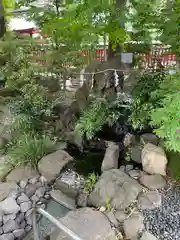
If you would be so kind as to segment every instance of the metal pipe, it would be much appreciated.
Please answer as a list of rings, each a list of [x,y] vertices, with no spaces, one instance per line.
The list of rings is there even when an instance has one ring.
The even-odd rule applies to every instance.
[[[37,208],[37,210],[36,208],[37,212],[44,216],[46,218],[60,229],[64,231],[66,233],[74,240],[83,240],[82,238],[78,236],[72,231],[63,224],[58,220],[51,215],[43,209],[41,208]]]
[[[33,211],[32,219],[33,221],[33,226],[34,240],[40,240],[39,234],[37,233],[39,233],[37,225],[38,225],[37,222],[36,212],[36,208],[34,208]]]

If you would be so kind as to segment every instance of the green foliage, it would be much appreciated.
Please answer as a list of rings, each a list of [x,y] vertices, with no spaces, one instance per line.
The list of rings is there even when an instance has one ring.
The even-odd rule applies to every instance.
[[[105,205],[106,211],[111,211],[111,202],[110,204],[111,200],[109,199],[108,198]]]
[[[17,139],[15,144],[14,144],[8,148],[7,153],[9,157],[8,164],[12,165],[13,167],[22,166],[29,166],[32,168],[37,168],[38,161],[45,155],[53,151],[54,144],[49,137],[45,136],[41,136],[32,134],[25,134],[25,133],[18,138],[20,139]]]
[[[168,162],[168,167],[170,171],[170,176],[176,179],[176,180],[180,180],[180,153],[171,152],[167,152]]]
[[[97,99],[90,104],[88,108],[86,108],[77,122],[75,127],[75,131],[77,131],[81,136],[85,136],[87,139],[91,139],[95,137],[95,136],[102,128],[106,123],[110,126],[111,126],[118,120],[121,115],[121,111],[120,108],[123,108],[127,106],[123,105],[122,101],[119,99],[112,101],[111,102],[105,99],[101,98],[102,99]]]
[[[142,129],[148,127],[149,124],[151,119],[151,111],[159,105],[158,97],[152,97],[151,93],[157,89],[158,89],[160,84],[163,82],[166,76],[165,72],[150,73],[146,72],[148,73],[143,73],[138,76],[138,79],[136,84],[132,92],[133,101],[130,108],[131,114],[129,119],[132,124],[134,129]]]
[[[166,79],[161,85],[160,83],[160,89],[156,90],[152,95],[153,97],[158,98],[159,103],[160,101],[160,106],[152,110],[151,117],[152,121],[151,123],[155,128],[156,126],[155,132],[158,136],[165,140],[166,146],[169,150],[177,151],[180,152],[180,103],[179,105],[180,99],[180,73],[178,73],[174,75],[169,75]]]
[[[98,179],[98,176],[94,173],[92,173],[88,175],[85,181],[84,190],[86,193],[91,193],[93,190]]]

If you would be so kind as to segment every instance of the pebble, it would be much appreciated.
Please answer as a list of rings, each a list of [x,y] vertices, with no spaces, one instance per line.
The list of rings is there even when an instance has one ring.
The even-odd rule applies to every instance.
[[[26,212],[30,209],[32,208],[32,204],[30,200],[29,202],[24,202],[20,204],[21,212],[25,213]]]
[[[18,229],[19,226],[18,225],[15,220],[10,220],[3,225],[3,229],[4,233],[9,233],[13,231],[14,230]]]
[[[159,240],[179,240],[180,238],[180,185],[179,187],[175,187],[167,192],[162,198],[162,201],[161,206],[154,209],[142,211],[144,216],[144,222],[146,230],[153,235]]]
[[[17,198],[17,202],[19,205],[24,202],[28,202],[29,200],[29,198],[23,193]]]
[[[28,184],[28,180],[21,180],[19,184],[20,188],[24,189],[27,185]]]
[[[39,198],[43,197],[46,191],[46,188],[45,187],[41,187],[37,189],[35,193],[35,195]]]
[[[126,164],[125,171],[127,172],[131,171],[133,169],[133,165],[128,164],[127,166]]]
[[[30,185],[31,184],[34,184],[38,182],[39,177],[35,177],[29,180]]]
[[[15,236],[11,233],[7,234],[3,234],[0,236],[0,240],[14,240],[15,237],[13,237]]]
[[[24,213],[19,213],[21,214],[17,215],[16,220],[17,224],[20,224],[24,219]]]
[[[17,238],[23,238],[21,237],[25,236],[25,230],[23,229],[17,229],[13,231],[14,236]]]
[[[16,214],[7,214],[9,215],[4,215],[3,218],[3,224],[4,224],[10,220],[12,219],[13,221],[16,217]]]

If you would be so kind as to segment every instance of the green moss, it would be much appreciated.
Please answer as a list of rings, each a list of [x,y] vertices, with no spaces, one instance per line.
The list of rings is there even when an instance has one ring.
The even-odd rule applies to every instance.
[[[176,152],[177,153],[173,152],[169,152],[167,153],[168,161],[168,167],[170,171],[170,175],[177,180],[180,180],[180,153]]]

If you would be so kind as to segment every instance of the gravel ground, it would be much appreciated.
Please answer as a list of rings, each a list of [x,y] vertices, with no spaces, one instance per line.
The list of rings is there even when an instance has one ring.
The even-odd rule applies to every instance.
[[[164,194],[162,201],[162,205],[159,207],[152,210],[144,210],[143,212],[144,218],[145,216],[144,222],[146,230],[153,234],[155,236],[160,240],[180,240],[180,186],[176,186],[168,191],[168,192]]]

